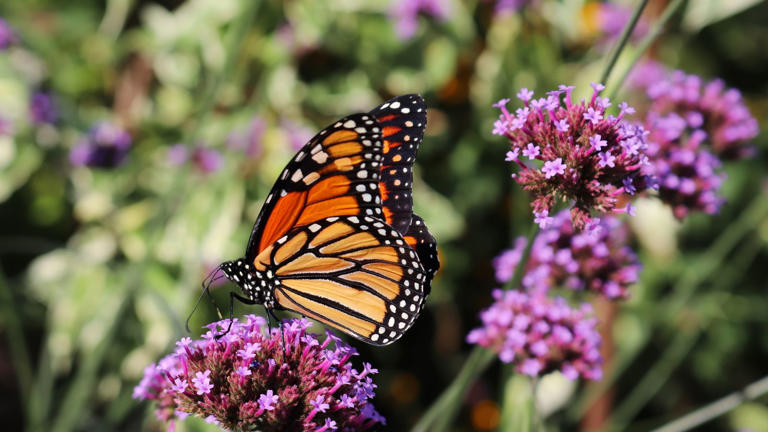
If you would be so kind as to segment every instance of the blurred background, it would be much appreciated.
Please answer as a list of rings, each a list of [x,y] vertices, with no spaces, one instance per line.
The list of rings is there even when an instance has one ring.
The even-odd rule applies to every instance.
[[[394,95],[415,92],[424,96],[429,108],[428,129],[415,166],[414,205],[438,240],[442,263],[424,314],[402,340],[384,349],[351,342],[378,369],[376,407],[388,420],[388,430],[408,430],[456,375],[469,351],[465,333],[479,325],[478,312],[489,305],[495,283],[491,259],[531,226],[528,198],[510,178],[506,141],[490,133],[498,112],[490,105],[526,86],[540,94],[563,84],[576,85],[579,97],[590,93],[589,82],[598,80],[610,51],[635,2],[568,0],[503,1],[447,0],[368,1],[142,0],[4,0],[0,5],[0,403],[0,417],[6,430],[163,430],[150,404],[132,400],[132,390],[147,366],[171,350],[200,291],[200,282],[216,264],[242,255],[255,218],[274,179],[294,153],[320,128],[346,114],[369,110]],[[718,215],[693,215],[680,224],[653,198],[638,204],[633,243],[644,266],[640,282],[610,320],[611,364],[601,385],[545,379],[539,387],[539,404],[550,430],[592,430],[608,421],[627,431],[648,430],[762,377],[768,369],[767,220],[765,133],[756,138],[757,156],[726,165],[725,204]],[[685,3],[648,53],[660,63],[711,79],[717,77],[739,90],[763,129],[768,109],[768,6],[765,2],[697,0]],[[471,387],[452,430],[493,430],[498,423],[501,388],[498,364]],[[768,399],[763,397],[734,409],[700,429],[768,431]],[[651,0],[637,31],[646,33],[668,2]],[[205,302],[191,320],[194,338],[217,314]],[[177,425],[183,431],[217,430],[215,426],[191,418]],[[231,283],[213,289],[218,306],[226,310]],[[264,310],[235,304],[235,315]],[[631,101],[639,95],[620,91],[619,98]],[[628,56],[622,56],[618,68],[626,67]]]

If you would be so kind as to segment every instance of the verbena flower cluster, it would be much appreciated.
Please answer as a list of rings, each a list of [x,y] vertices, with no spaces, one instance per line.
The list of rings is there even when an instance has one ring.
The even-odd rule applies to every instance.
[[[120,165],[125,159],[132,145],[132,137],[128,132],[113,124],[109,123],[99,123],[92,128],[84,139],[70,151],[69,158],[70,162],[76,166],[86,166],[104,168],[111,168]]]
[[[217,339],[228,328],[229,320],[212,323],[202,340],[181,339],[174,352],[146,369],[144,377],[134,390],[134,398],[154,400],[157,404],[156,416],[171,423],[192,414],[230,430],[305,430],[309,431],[364,430],[386,422],[371,405],[376,386],[371,377],[378,371],[365,362],[361,371],[352,368],[351,359],[357,352],[328,331],[324,340],[306,331],[312,323],[304,319],[285,321],[282,327],[269,329],[262,317],[247,315],[244,322],[233,322],[230,332]]]
[[[683,118],[691,129],[704,131],[707,135],[709,145],[716,156],[724,160],[731,160],[753,155],[754,149],[749,143],[759,133],[758,123],[744,103],[741,94],[737,89],[727,88],[722,80],[717,79],[704,83],[702,79],[695,75],[690,75],[678,70],[671,73],[668,79],[655,82],[647,90],[647,94],[651,101],[648,111],[662,116],[674,112]]]
[[[467,341],[490,349],[498,353],[502,362],[514,364],[517,372],[531,376],[536,376],[560,370],[569,379],[583,378],[597,380],[602,378],[600,347],[600,336],[596,329],[596,319],[588,317],[592,311],[591,306],[586,302],[577,309],[571,308],[563,298],[559,297],[550,298],[539,293],[527,293],[513,290],[505,291],[497,289],[492,293],[495,301],[491,307],[481,313],[482,327],[472,330],[467,337]]]
[[[748,144],[758,133],[757,122],[751,115],[737,90],[725,88],[724,83],[718,79],[705,84],[700,77],[677,71],[665,74],[665,78],[648,84],[647,91],[649,102],[644,126],[651,131],[648,141],[648,153],[652,163],[646,167],[646,172],[657,179],[660,198],[671,206],[676,217],[682,219],[694,210],[710,214],[716,213],[723,201],[718,192],[725,176],[721,171],[721,159],[727,160],[741,158],[752,154],[755,150]]]
[[[612,103],[599,95],[605,86],[592,84],[594,91],[589,101],[573,102],[571,96],[573,87],[565,86],[548,93],[546,98],[535,99],[533,92],[524,88],[517,95],[524,105],[513,113],[507,110],[508,99],[503,99],[494,105],[503,112],[494,124],[493,133],[508,137],[511,147],[505,160],[517,163],[520,171],[512,176],[522,187],[533,195],[532,207],[536,222],[543,228],[551,223],[550,211],[558,201],[572,201],[571,218],[577,230],[593,227],[597,223],[591,212],[604,213],[628,211],[629,207],[617,208],[619,194],[632,194],[649,186],[650,182],[642,169],[649,163],[646,154],[646,132],[643,127],[625,120],[625,116],[635,111],[625,103],[620,103],[617,117],[606,112]]]
[[[598,229],[588,233],[575,231],[566,210],[554,216],[552,225],[539,233],[534,240],[529,259],[524,269],[525,273],[521,280],[523,288],[527,291],[544,295],[553,289],[560,288],[592,292],[611,300],[629,298],[628,288],[638,280],[641,265],[635,253],[627,244],[628,230],[625,224],[615,217],[606,217],[601,219],[598,225]],[[511,280],[526,245],[526,239],[521,237],[516,240],[514,248],[501,253],[493,262],[497,280],[503,284]]]

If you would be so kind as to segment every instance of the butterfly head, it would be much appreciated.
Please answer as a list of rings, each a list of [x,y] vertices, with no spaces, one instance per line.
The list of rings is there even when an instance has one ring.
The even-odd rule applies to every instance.
[[[227,278],[239,286],[248,299],[257,304],[262,304],[269,308],[275,308],[275,300],[272,294],[274,279],[271,271],[262,272],[256,269],[244,259],[223,262],[219,267]]]

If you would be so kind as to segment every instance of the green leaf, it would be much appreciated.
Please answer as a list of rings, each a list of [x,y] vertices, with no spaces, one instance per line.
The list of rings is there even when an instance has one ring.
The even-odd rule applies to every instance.
[[[762,0],[697,0],[689,2],[685,12],[682,24],[684,29],[692,32],[696,32],[709,25],[723,20],[746,10],[758,4]]]

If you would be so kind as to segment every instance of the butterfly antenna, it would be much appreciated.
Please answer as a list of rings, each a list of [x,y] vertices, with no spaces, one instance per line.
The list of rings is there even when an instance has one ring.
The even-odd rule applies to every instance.
[[[220,270],[220,266],[212,270],[206,277],[201,284],[202,292],[195,304],[192,311],[188,316],[185,322],[185,328],[188,333],[192,333],[189,327],[189,322],[199,305],[203,297],[203,295],[207,295],[211,302],[214,306],[220,319],[222,316],[220,311],[214,300],[213,296],[210,292],[210,287],[213,282],[220,279],[224,275],[215,277],[217,272]]]

